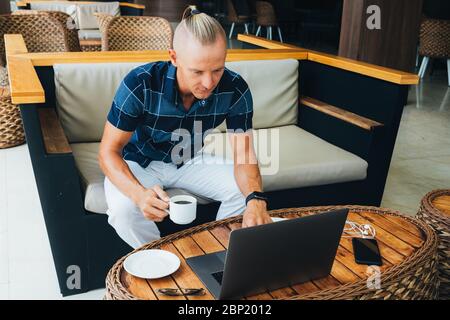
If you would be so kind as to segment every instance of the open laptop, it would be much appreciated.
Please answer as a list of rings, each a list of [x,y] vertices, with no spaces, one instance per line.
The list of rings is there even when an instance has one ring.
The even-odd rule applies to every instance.
[[[349,209],[341,209],[299,218],[291,219],[274,223],[231,231],[228,250],[186,259],[188,264],[216,299],[235,299],[325,277],[330,273],[335,257]]]

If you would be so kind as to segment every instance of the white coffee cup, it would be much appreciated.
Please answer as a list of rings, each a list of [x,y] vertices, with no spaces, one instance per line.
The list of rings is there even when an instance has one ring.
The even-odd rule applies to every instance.
[[[182,224],[180,225],[188,224],[192,222],[196,219],[196,213],[197,201],[194,197],[187,195],[177,195],[170,198],[169,211],[169,216],[172,221],[177,224]],[[186,203],[179,203],[184,202]]]

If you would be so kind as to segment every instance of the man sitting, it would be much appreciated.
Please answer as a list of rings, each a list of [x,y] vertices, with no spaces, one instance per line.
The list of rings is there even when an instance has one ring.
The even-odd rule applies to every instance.
[[[218,21],[190,6],[186,11],[174,34],[173,49],[169,50],[170,62],[156,62],[143,65],[132,70],[121,83],[107,118],[99,154],[100,165],[105,175],[105,191],[108,208],[108,220],[121,238],[134,248],[159,238],[160,234],[155,222],[161,222],[167,215],[169,197],[163,188],[181,188],[198,195],[222,202],[215,219],[221,219],[243,213],[243,227],[252,226],[271,222],[262,191],[261,177],[253,146],[251,133],[253,109],[252,97],[246,82],[237,74],[225,68],[226,50],[226,35]],[[221,124],[225,119],[234,157],[234,164],[227,164],[223,159],[201,153],[193,142]],[[178,142],[183,132],[188,132],[188,139]]]

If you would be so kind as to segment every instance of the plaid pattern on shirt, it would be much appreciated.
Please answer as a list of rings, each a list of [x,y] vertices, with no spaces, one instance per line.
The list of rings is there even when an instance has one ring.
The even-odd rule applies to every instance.
[[[201,121],[201,142],[205,131],[216,128],[226,119],[227,130],[241,130],[246,131],[252,128],[253,104],[251,93],[245,80],[237,74],[225,68],[222,78],[213,92],[207,99],[201,100],[196,99],[190,109],[186,111],[176,85],[176,67],[169,62],[154,62],[134,68],[122,81],[117,91],[107,118],[112,125],[124,131],[134,132],[129,142],[123,150],[123,156],[125,160],[135,161],[145,168],[152,160],[168,162],[172,162],[171,155],[172,150],[180,141],[173,141],[172,134],[180,129],[186,129],[190,134],[191,159],[197,151],[194,147],[194,121],[197,126]],[[200,133],[195,130],[195,135]]]

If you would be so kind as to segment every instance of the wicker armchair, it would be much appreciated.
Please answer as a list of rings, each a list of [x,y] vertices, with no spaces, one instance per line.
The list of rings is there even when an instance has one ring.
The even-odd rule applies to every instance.
[[[166,19],[158,17],[142,16],[113,16],[102,14],[95,14],[99,23],[99,28],[102,34],[102,51],[126,51],[149,50],[165,50],[170,48],[172,40],[173,34],[170,24]]]
[[[70,28],[72,20],[66,13],[60,12],[31,12],[17,11],[11,15],[0,15],[0,86],[4,87],[8,87],[8,78],[6,66],[4,34],[22,34],[29,52],[50,52],[73,51],[80,51],[80,47],[76,30]],[[6,148],[22,144],[25,140],[19,109],[11,103],[10,97],[7,96],[0,99],[0,148]]]
[[[0,98],[0,149],[7,148],[19,145],[25,143],[25,136],[21,119],[19,107],[11,103],[10,97],[6,96]]]
[[[281,30],[278,24],[277,18],[273,7],[271,3],[266,1],[256,1],[256,8],[257,20],[256,20],[258,27],[256,34],[257,37],[261,30],[262,26],[266,27],[267,32],[267,39],[272,40],[272,26],[276,26],[277,28],[280,42],[283,42]]]
[[[5,54],[3,36],[5,34],[22,34],[29,52],[57,52],[80,51],[80,46],[78,38],[77,31],[74,27],[73,19],[67,13],[52,11],[39,11],[19,10],[10,15],[4,15],[0,16],[0,51],[3,59]]]
[[[423,79],[430,59],[447,59],[448,75],[448,84],[450,87],[450,20],[444,20],[425,18],[422,22],[420,31],[419,50],[419,55],[424,56],[419,72],[419,76]]]
[[[228,17],[227,15],[228,21],[232,23],[229,35],[229,40],[232,37],[235,25],[238,24],[244,24],[245,29],[245,33],[248,34],[249,33],[248,28],[250,21],[250,17],[246,15],[239,15],[236,10],[232,0],[227,0],[227,5]]]

